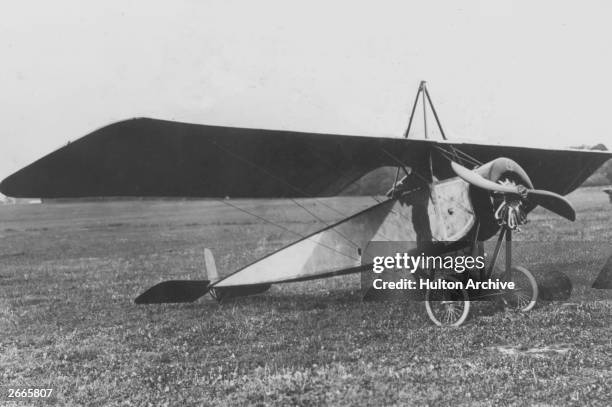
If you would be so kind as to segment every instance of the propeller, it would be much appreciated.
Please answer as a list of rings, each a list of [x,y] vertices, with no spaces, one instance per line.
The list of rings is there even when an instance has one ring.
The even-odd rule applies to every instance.
[[[541,190],[526,187],[522,185],[504,184],[500,184],[484,177],[476,170],[470,170],[451,160],[451,166],[455,173],[462,179],[472,185],[486,190],[508,194],[513,194],[534,204],[539,205],[571,221],[575,221],[575,211],[570,202],[562,196],[551,191]],[[506,158],[494,160],[520,174],[525,174],[524,170],[515,162]],[[497,163],[492,162],[494,166]]]

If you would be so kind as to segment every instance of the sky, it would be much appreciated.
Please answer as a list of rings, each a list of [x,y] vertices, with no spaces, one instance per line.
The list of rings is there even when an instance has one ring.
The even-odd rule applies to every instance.
[[[0,179],[67,143],[111,122],[140,116],[205,124],[375,136],[402,137],[419,82],[425,80],[445,130],[450,140],[473,140],[505,144],[561,147],[602,142],[612,149],[612,123],[607,116],[612,95],[612,29],[608,28],[612,2],[603,1],[314,1],[233,1],[128,1],[4,1],[0,18]],[[424,137],[420,123],[410,137]]]

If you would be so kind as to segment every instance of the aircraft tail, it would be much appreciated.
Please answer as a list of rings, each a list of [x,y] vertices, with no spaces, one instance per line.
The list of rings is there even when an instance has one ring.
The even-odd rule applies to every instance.
[[[172,303],[194,302],[209,291],[210,282],[205,280],[168,280],[160,283],[150,288],[135,299],[135,304],[149,304]]]
[[[218,301],[250,295],[262,293],[266,291],[270,288],[271,284],[256,284],[216,288],[214,285],[221,279],[218,272],[212,251],[206,247],[204,250],[204,261],[203,280],[172,280],[162,282],[150,288],[135,299],[135,304],[148,304],[171,303],[191,302],[195,301],[210,291],[211,296]]]
[[[220,302],[228,299],[247,296],[262,293],[268,290],[272,286],[269,284],[263,284],[249,285],[215,288],[215,283],[221,279],[218,273],[214,257],[211,250],[205,247],[204,252],[204,279],[210,282],[210,287],[208,288],[213,298]]]
[[[213,283],[219,280],[219,276],[216,265],[214,257],[212,251],[208,248],[204,248],[204,262],[205,260],[204,269],[204,280],[207,280]]]
[[[205,247],[204,252],[204,257],[205,263],[203,280],[172,280],[162,282],[150,288],[135,299],[135,304],[181,303],[179,302],[193,302],[209,292],[211,284],[219,280],[219,277],[214,258],[211,250]]]

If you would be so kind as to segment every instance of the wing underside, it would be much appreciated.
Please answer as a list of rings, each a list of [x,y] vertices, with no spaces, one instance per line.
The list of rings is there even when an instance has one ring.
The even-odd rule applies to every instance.
[[[134,119],[107,126],[63,147],[5,179],[0,187],[4,194],[17,197],[39,197],[48,198],[113,196],[271,198],[334,196],[360,177],[376,168],[386,165],[397,165],[384,151],[399,151],[404,140],[277,131],[199,125],[148,119]],[[428,143],[414,142],[402,157],[411,162],[417,162],[426,156]]]
[[[578,150],[554,150],[504,146],[457,143],[382,137],[365,137],[212,126],[142,118],[115,123],[95,131],[59,149],[6,178],[0,185],[0,191],[8,196],[46,198],[109,197],[135,196],[146,197],[276,198],[334,196],[363,176],[381,167],[404,164],[428,177],[431,166],[439,180],[454,176],[448,161],[448,153],[455,149],[463,151],[483,163],[502,156],[515,160],[531,175],[535,187],[565,194],[573,190],[610,157],[610,153]],[[381,192],[366,189],[359,191],[363,195]]]

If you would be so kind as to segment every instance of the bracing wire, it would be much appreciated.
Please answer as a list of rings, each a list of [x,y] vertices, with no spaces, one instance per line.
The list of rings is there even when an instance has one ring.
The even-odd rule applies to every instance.
[[[302,239],[306,239],[310,237],[310,235],[304,235],[296,231],[290,229],[282,225],[271,220],[256,214],[238,206],[231,203],[227,200],[217,200],[250,216],[257,218],[265,222],[297,236]],[[326,248],[352,260],[360,260],[357,258],[349,255],[340,251],[333,247],[324,244],[315,240],[311,240],[316,244]]]
[[[215,146],[245,163],[265,173],[269,176],[281,182],[290,188],[302,195],[308,196],[309,194],[285,180],[269,172],[268,170],[236,153],[221,146],[217,142],[212,142]],[[298,204],[294,199],[291,199],[295,204],[299,206],[312,216],[318,221],[329,227],[329,224],[312,212],[307,209],[302,205]],[[323,201],[315,198],[320,203],[324,206],[344,217],[347,216]],[[336,233],[346,240],[350,244],[359,249],[359,245],[335,229],[333,229]]]
[[[474,166],[478,166],[482,165],[482,162],[458,148],[454,146],[449,146],[451,150],[450,152],[440,146],[436,145],[435,148],[446,158],[450,160],[456,160],[461,163],[466,162]]]
[[[302,195],[309,196],[306,192],[285,180],[271,173],[266,169],[234,152],[225,148],[217,143],[212,142],[215,146],[251,166],[258,169],[273,178],[288,186],[288,187]],[[301,234],[273,221],[232,204],[225,200],[221,200],[223,203],[281,229],[298,236],[303,239],[308,237]],[[451,156],[459,158],[459,154],[463,155],[465,160],[477,165],[481,164],[480,162],[466,153],[450,145],[452,153],[444,149],[439,146],[435,146],[440,152],[448,158]],[[319,222],[329,227],[330,224],[291,197],[292,202],[301,208]],[[358,244],[335,228],[331,227],[332,230],[354,247],[360,249]],[[334,248],[319,242],[315,243],[340,254],[352,260],[359,260]],[[404,163],[398,158],[384,149],[380,150],[398,163],[400,167],[406,171]],[[324,206],[343,217],[347,216],[335,208],[320,199],[314,198]],[[412,169],[413,173],[424,182],[428,183],[428,179],[418,172]],[[403,214],[391,209],[392,213],[407,219]],[[371,198],[378,203],[382,203],[374,197]],[[389,238],[381,234],[383,238],[390,240]]]
[[[304,206],[296,201],[295,199],[291,198],[291,201],[302,209],[309,214],[318,221],[322,223],[327,226],[331,226],[330,225]],[[360,249],[359,245],[343,234],[338,230],[337,229],[332,227],[331,229],[344,239],[351,244],[356,248]]]

